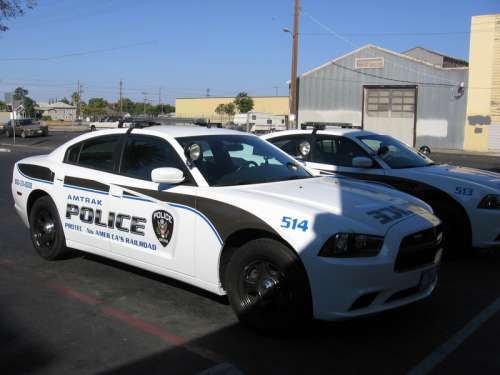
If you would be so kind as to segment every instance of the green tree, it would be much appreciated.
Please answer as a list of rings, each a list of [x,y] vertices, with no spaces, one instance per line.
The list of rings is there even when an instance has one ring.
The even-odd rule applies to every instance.
[[[77,92],[73,92],[71,95],[71,104],[75,106],[77,105],[79,100],[81,99],[79,93]]]
[[[223,117],[223,116],[226,112],[225,111],[225,104],[220,103],[215,109],[215,113],[221,116],[221,122]]]
[[[0,111],[5,111],[7,110],[7,106],[5,102],[1,101],[0,102]]]
[[[26,116],[29,117],[34,117],[36,114],[35,108],[36,104],[36,102],[28,96],[29,92],[25,89],[21,87],[17,87],[14,91],[13,97],[15,101],[20,101],[24,108]]]
[[[5,26],[4,21],[15,17],[24,15],[26,10],[33,8],[36,4],[36,0],[0,0],[0,32],[4,32],[8,30],[8,26]]]
[[[85,107],[83,111],[83,113],[87,116],[101,116],[105,114],[108,107],[108,102],[104,99],[99,97],[97,98],[93,98],[89,99],[88,103]]]
[[[236,105],[233,103],[229,103],[224,105],[224,111],[228,116],[228,118],[230,118],[235,115],[236,111]]]
[[[254,102],[252,98],[245,92],[240,92],[236,97],[234,100],[234,103],[240,113],[247,113],[252,110],[254,106]]]
[[[23,106],[25,111],[26,117],[35,117],[36,113],[35,106],[36,106],[36,102],[32,99],[30,97],[26,96],[23,100]]]
[[[58,101],[69,105],[70,103],[70,101],[65,97],[62,99]]]
[[[22,101],[28,94],[28,90],[25,89],[21,87],[17,87],[14,91],[13,95],[13,99],[15,100]]]

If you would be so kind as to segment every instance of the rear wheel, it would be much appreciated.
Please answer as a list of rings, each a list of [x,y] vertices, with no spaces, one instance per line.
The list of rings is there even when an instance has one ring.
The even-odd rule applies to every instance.
[[[49,196],[44,196],[35,201],[29,215],[29,222],[32,241],[36,251],[41,257],[47,260],[55,260],[61,258],[67,251],[65,244],[65,239],[63,231],[55,204]]]
[[[225,278],[230,302],[236,314],[242,323],[257,329],[265,334],[276,333],[291,333],[291,329],[296,330],[300,325],[310,322],[312,315],[311,298],[308,280],[304,269],[298,257],[283,244],[275,240],[263,238],[251,241],[242,246],[231,258],[227,267]]]

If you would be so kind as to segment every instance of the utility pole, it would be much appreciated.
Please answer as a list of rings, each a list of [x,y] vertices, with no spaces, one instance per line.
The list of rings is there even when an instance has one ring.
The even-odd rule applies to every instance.
[[[160,87],[158,93],[158,105],[160,106],[161,114],[163,114],[163,110],[162,97],[161,98],[162,94],[162,87]]]
[[[278,92],[279,88],[278,86],[274,86],[275,92],[275,96],[278,96]]]
[[[82,86],[80,83],[79,79],[77,82],[77,109],[76,113],[77,119],[80,119],[81,115],[81,102]]]
[[[144,118],[146,115],[146,104],[148,100],[147,97],[148,93],[146,92],[142,92],[142,93],[144,96],[144,110],[143,108]]]
[[[120,80],[119,85],[119,99],[120,115],[123,116],[123,82],[124,81]]]
[[[298,115],[297,110],[297,73],[298,51],[299,20],[299,0],[294,0],[294,19],[293,38],[292,61],[291,73],[290,102],[290,115],[293,116],[293,120],[291,123],[291,128],[297,128]]]

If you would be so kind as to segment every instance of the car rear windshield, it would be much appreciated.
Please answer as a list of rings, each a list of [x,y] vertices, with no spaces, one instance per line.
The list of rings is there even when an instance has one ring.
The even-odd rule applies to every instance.
[[[292,158],[281,152],[265,141],[255,136],[241,134],[243,135],[218,135],[176,138],[183,148],[195,143],[201,147],[202,154],[194,163],[206,180],[211,186],[229,186],[261,183],[308,178],[313,176]]]

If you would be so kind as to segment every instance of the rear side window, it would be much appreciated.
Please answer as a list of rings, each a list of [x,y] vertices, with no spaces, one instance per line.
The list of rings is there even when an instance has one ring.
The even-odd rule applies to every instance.
[[[267,140],[291,156],[300,159],[304,158],[299,151],[299,146],[302,142],[309,141],[310,135],[308,134],[301,135],[295,135],[276,138]]]
[[[77,164],[80,166],[110,172],[114,172],[114,156],[115,150],[118,144],[119,136],[118,135],[106,136],[91,139],[82,143]],[[71,149],[68,158],[71,157]],[[76,152],[75,150],[72,157],[73,157]]]
[[[151,173],[153,169],[165,167],[177,168],[183,170],[185,169],[182,162],[176,152],[168,142],[160,138],[150,136],[132,135],[128,137],[123,155],[120,171],[121,174],[131,177],[151,181]]]
[[[76,164],[78,161],[78,159],[80,151],[82,144],[80,143],[77,144],[72,146],[67,150],[66,155],[65,161],[68,163],[72,164]]]
[[[359,146],[349,139],[344,137],[330,136],[317,136],[315,142],[313,160],[315,162],[329,164],[346,167],[352,167],[352,159],[359,156],[368,157],[367,153]]]

